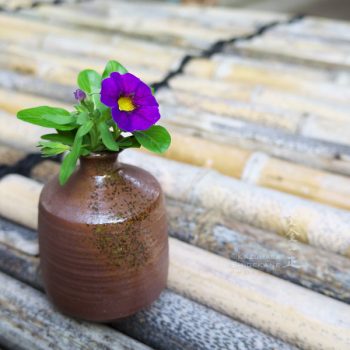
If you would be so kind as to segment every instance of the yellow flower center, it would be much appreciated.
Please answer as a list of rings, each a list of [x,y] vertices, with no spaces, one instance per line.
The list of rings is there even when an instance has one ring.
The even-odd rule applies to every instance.
[[[121,111],[128,111],[126,112],[132,111],[136,108],[134,104],[133,103],[132,99],[129,97],[120,97],[118,100],[118,104],[120,112]]]

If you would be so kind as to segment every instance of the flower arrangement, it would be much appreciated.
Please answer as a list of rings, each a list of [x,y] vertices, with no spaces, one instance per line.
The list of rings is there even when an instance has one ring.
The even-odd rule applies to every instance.
[[[74,92],[74,96],[77,101],[74,112],[70,112],[62,108],[43,106],[21,110],[17,114],[17,118],[27,122],[41,126],[55,129],[56,133],[45,134],[41,137],[43,141],[38,144],[44,157],[48,157],[67,152],[61,165],[59,176],[59,181],[61,185],[65,184],[74,171],[80,156],[87,156],[92,153],[103,152],[118,152],[131,147],[138,148],[142,146],[155,153],[164,153],[170,145],[171,139],[170,135],[166,129],[159,125],[154,125],[160,120],[159,106],[151,88],[134,75],[130,73],[117,61],[108,61],[102,76],[92,69],[87,69],[80,72],[77,79],[78,89]]]

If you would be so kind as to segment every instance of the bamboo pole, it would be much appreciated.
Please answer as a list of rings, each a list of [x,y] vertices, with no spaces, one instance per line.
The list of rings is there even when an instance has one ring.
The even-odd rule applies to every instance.
[[[237,348],[249,350],[253,348],[259,350],[272,349],[291,350],[296,348],[244,324],[232,319],[169,290],[164,290],[156,301],[149,307],[126,319],[113,323],[112,327],[143,343],[160,350],[177,350],[181,348],[199,348],[205,350],[211,350],[217,348]],[[11,276],[32,286],[37,289],[43,290],[39,266],[39,259],[31,257],[16,250],[8,248],[0,244],[0,269]]]
[[[45,350],[49,348],[54,344],[56,349],[65,350],[74,348],[87,348],[93,346],[94,348],[117,349],[126,349],[145,350],[150,348],[128,337],[105,326],[79,321],[79,322],[64,316],[56,312],[54,308],[49,304],[43,294],[0,272],[0,302],[2,307],[0,309],[0,324],[1,334],[0,338],[1,344],[13,349],[40,349]]]
[[[134,38],[127,38],[124,36],[108,33],[102,33],[95,31],[88,31],[77,28],[72,29],[60,26],[53,23],[39,21],[24,17],[15,16],[7,14],[0,14],[0,21],[3,27],[0,33],[0,41],[7,44],[14,44],[31,49],[35,49],[68,53],[72,55],[80,55],[92,57],[100,57],[107,61],[112,57],[121,62],[128,62],[129,67],[141,66],[153,69],[157,68],[165,74],[184,54],[183,50],[173,46],[163,44],[161,45]]]
[[[290,235],[292,228],[294,238],[323,249],[350,257],[350,216],[349,212],[315,203],[293,196],[275,191],[254,186],[219,174],[212,170],[199,168],[152,156],[129,150],[121,154],[120,159],[144,168],[154,174],[161,183],[166,194],[170,197],[221,212],[225,216],[286,236]]]
[[[338,43],[331,40],[310,40],[306,33],[302,36],[295,36],[287,31],[281,32],[272,30],[262,37],[256,38],[253,41],[237,43],[233,49],[235,53],[239,52],[252,57],[267,57],[271,59],[276,59],[289,62],[294,62],[317,67],[336,70],[341,69],[345,70],[349,68],[349,63],[347,57],[349,53],[347,45],[343,43]],[[298,50],[294,49],[298,46]]]
[[[207,113],[198,114],[195,110],[184,109],[179,106],[175,108],[169,105],[162,105],[163,122],[176,131],[186,134],[192,134],[219,143],[246,149],[263,151],[273,156],[322,169],[347,175],[350,175],[350,168],[348,160],[350,156],[350,147],[289,134],[268,128],[261,127],[255,124],[239,121],[229,121],[218,116],[213,117]],[[72,101],[73,86],[64,86],[45,81],[41,79],[23,75],[8,71],[0,71],[0,85],[6,89],[11,88],[33,94],[40,94],[50,99],[54,98],[62,101]]]
[[[169,106],[175,109],[179,106],[183,109],[188,109],[198,115],[205,113],[209,114],[213,124],[219,121],[228,126],[237,120],[246,121],[273,128],[297,135],[349,145],[350,143],[347,133],[347,129],[349,121],[348,112],[350,105],[339,107],[336,103],[332,104],[321,102],[317,103],[318,107],[324,111],[328,112],[329,118],[322,118],[318,115],[309,114],[307,106],[304,110],[303,105],[298,111],[294,111],[287,106],[280,107],[277,101],[281,101],[280,104],[287,104],[288,98],[278,92],[273,92],[269,98],[271,99],[269,103],[260,103],[255,96],[259,94],[255,90],[253,101],[238,101],[234,98],[216,97],[207,96],[201,93],[202,90],[212,89],[212,82],[207,81],[208,84],[202,84],[202,79],[186,87],[186,91],[181,89],[188,84],[181,82],[180,88],[173,90],[161,91],[158,95],[158,99],[161,105]],[[235,88],[227,87],[231,94],[234,94],[238,87]],[[220,81],[218,90],[226,89]],[[192,81],[196,81],[196,79],[189,77]],[[307,103],[311,99],[306,99]],[[187,89],[191,89],[190,93]],[[243,94],[240,90],[239,94]]]
[[[189,203],[175,201],[167,197],[167,212],[169,220],[169,233],[173,237],[233,260],[311,289],[318,292],[346,302],[350,302],[350,260],[344,257],[321,250],[317,250],[310,246],[299,243],[293,239],[294,232],[297,228],[291,224],[291,231],[288,240],[270,233],[236,221],[224,219],[220,213],[195,206]],[[17,239],[19,229],[13,228],[8,222],[3,228],[0,221],[0,241],[17,249],[28,245],[27,253],[37,254],[38,249],[32,239],[27,238],[33,236],[20,229],[21,237]],[[49,161],[45,161],[32,169],[31,176],[38,181],[45,182],[58,173],[59,164]],[[23,243],[22,235],[27,239]],[[336,275],[331,271],[337,271]]]
[[[331,84],[317,81],[306,81],[308,89],[304,88],[300,91],[298,86],[290,92],[282,87],[269,87],[268,84],[273,85],[274,81],[278,79],[278,83],[289,85],[288,78],[284,81],[282,71],[280,77],[269,80],[270,76],[265,77],[266,83],[259,76],[259,71],[253,66],[252,71],[248,73],[240,79],[223,79],[216,77],[216,72],[211,73],[190,74],[193,70],[197,73],[194,67],[198,60],[193,60],[187,70],[189,74],[178,76],[171,80],[170,85],[184,103],[189,103],[199,95],[213,102],[218,114],[225,114],[229,116],[234,116],[234,102],[242,104],[242,111],[246,103],[254,111],[255,106],[258,112],[260,109],[271,115],[278,113],[283,117],[286,113],[302,124],[302,116],[307,117],[312,116],[320,120],[331,120],[337,123],[349,121],[347,110],[350,105],[348,100],[350,93],[348,88],[335,83]],[[230,55],[221,64],[225,69],[230,70],[226,66],[230,64]],[[210,111],[210,104],[208,103],[200,107]],[[239,67],[237,74],[235,65],[232,69],[234,76],[239,74]],[[213,77],[205,78],[200,75],[208,75]],[[302,84],[302,78],[298,78],[299,83]],[[273,122],[272,116],[267,122]],[[249,81],[255,78],[257,73],[256,81]],[[199,60],[199,66],[204,65]],[[220,66],[215,68],[220,72]],[[249,116],[248,111],[246,111],[247,119]],[[209,65],[208,70],[213,69]],[[276,74],[281,73],[277,70]]]
[[[266,154],[249,152],[239,148],[235,148],[194,137],[184,136],[179,133],[172,133],[172,146],[165,156],[171,159],[217,170],[225,175],[232,176],[251,183],[304,197],[341,208],[350,209],[350,193],[345,189],[350,188],[350,180],[343,176],[339,176],[283,161],[278,159],[270,158]],[[52,105],[69,109],[67,105],[52,99],[43,99],[37,96],[17,92],[15,93],[0,88],[0,107],[11,114],[23,108],[39,105]],[[12,126],[10,119],[5,125],[1,133],[3,143],[19,148],[23,142],[19,134],[24,132],[34,142],[29,149],[33,150],[39,138],[33,138],[44,133],[38,127],[30,125],[21,125],[19,130],[17,120]],[[5,122],[6,116],[0,111],[0,116]],[[24,148],[28,150],[28,142],[24,142]],[[7,127],[14,131],[8,133]]]
[[[34,125],[27,124],[22,121],[15,118],[14,116],[0,110],[0,124],[7,127],[0,127],[0,136],[1,144],[9,146],[18,149],[26,151],[37,152],[38,150],[36,146],[40,139],[41,135],[48,133],[52,133],[52,129],[45,128]]]
[[[161,109],[163,117],[163,123],[167,125],[173,132],[180,132],[184,134],[191,135],[216,142],[251,150],[258,150],[279,158],[333,172],[349,175],[350,171],[348,159],[350,159],[350,147],[346,145],[294,135],[276,129],[264,127],[256,124],[237,120],[232,120],[228,121],[221,117],[206,113],[198,113],[192,110],[179,107],[174,107],[167,105],[161,105]]]
[[[0,58],[0,68],[30,74],[36,77],[41,77],[48,81],[66,85],[75,86],[76,82],[76,78],[79,72],[87,67],[102,72],[107,60],[97,57],[91,57],[81,56],[77,58],[73,56],[68,56],[63,53],[54,52],[40,49],[32,50],[29,48],[8,44],[2,51]],[[142,80],[150,82],[161,80],[165,73],[155,68],[144,68],[141,66],[130,67],[130,69],[135,75],[139,76]]]
[[[219,174],[209,169],[204,169],[182,164],[137,152],[128,150],[119,157],[138,166],[144,167],[158,178],[168,196],[175,199],[194,203],[213,210],[219,210],[225,217],[232,217],[239,221],[289,237],[292,231],[295,239],[329,251],[350,257],[350,214],[346,211],[325,206],[275,191],[254,186]],[[4,210],[10,213],[12,209],[4,207]],[[249,176],[254,179],[254,171]]]
[[[303,166],[271,157],[264,153],[260,152],[249,152],[242,149],[219,144],[198,138],[188,136],[184,136],[179,133],[172,133],[172,146],[163,156],[174,160],[217,170],[223,174],[237,178],[246,182],[292,194],[341,208],[350,210],[350,180],[348,177],[337,175]]]
[[[170,238],[170,267],[168,285],[171,289],[251,325],[293,343],[298,346],[322,349],[332,348],[336,343],[338,349],[347,349],[350,345],[349,329],[350,325],[350,309],[347,305],[253,269],[243,267],[239,264]],[[29,189],[33,181],[13,174],[2,179],[0,183],[1,194],[10,191],[18,194],[16,210],[11,218],[20,222],[26,222],[36,229],[35,220],[27,217],[28,207],[36,208],[38,202],[37,183],[31,197],[32,203],[21,201],[21,188]]]
[[[350,260],[344,257],[321,250],[295,241],[291,235],[287,240],[274,234],[231,219],[227,220],[216,211],[207,210],[191,204],[177,201],[167,198],[167,211],[169,222],[169,234],[173,237],[222,256],[297,284],[348,303],[350,302]]]
[[[82,6],[68,6],[56,8],[42,6],[34,12],[26,13],[37,19],[53,19],[58,23],[91,29],[122,33],[126,35],[161,42],[189,48],[204,49],[214,42],[235,36],[249,34],[255,30],[256,26],[268,23],[277,19],[285,19],[284,15],[272,14],[265,15],[257,13],[251,14],[246,11],[241,12],[246,16],[244,22],[240,16],[231,11],[231,17],[215,11],[211,12],[204,9],[186,7],[186,11],[180,11],[180,7],[155,4],[136,4],[121,2],[104,2],[103,5],[93,3]],[[204,18],[210,21],[210,28]],[[80,16],[83,9],[85,16]]]
[[[202,81],[201,91],[211,96],[219,96],[215,86],[221,86],[224,94],[229,94],[230,88],[235,90],[235,87],[245,88],[247,94],[254,102],[267,103],[272,101],[264,99],[274,93],[285,93],[284,97],[287,97],[287,101],[274,100],[274,104],[294,108],[298,105],[288,102],[299,101],[299,105],[302,111],[309,106],[309,113],[316,114],[322,117],[332,117],[328,110],[324,111],[326,103],[332,104],[337,103],[344,106],[349,106],[349,88],[340,82],[347,77],[347,72],[338,72],[336,81],[332,72],[299,65],[294,65],[282,62],[276,62],[272,65],[270,60],[261,60],[248,57],[241,58],[235,54],[216,54],[211,60],[200,58],[189,62],[185,70],[185,74],[172,80],[172,86],[193,91],[190,86],[198,81]],[[204,90],[209,80],[211,84],[211,90]],[[310,18],[303,20],[307,22]]]

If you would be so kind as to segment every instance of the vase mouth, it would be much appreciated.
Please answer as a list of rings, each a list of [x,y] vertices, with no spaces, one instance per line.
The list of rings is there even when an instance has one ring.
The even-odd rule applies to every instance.
[[[103,152],[98,152],[92,153],[86,156],[81,156],[80,159],[87,160],[93,160],[114,158],[118,156],[121,151],[111,152],[113,151],[101,151]]]

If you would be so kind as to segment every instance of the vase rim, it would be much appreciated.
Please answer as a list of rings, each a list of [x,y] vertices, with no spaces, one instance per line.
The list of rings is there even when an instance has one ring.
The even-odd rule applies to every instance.
[[[84,159],[104,159],[116,157],[120,152],[120,151],[113,152],[107,151],[103,151],[101,152],[95,152],[90,154],[86,156],[82,156],[79,158]]]

